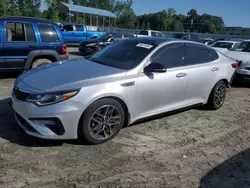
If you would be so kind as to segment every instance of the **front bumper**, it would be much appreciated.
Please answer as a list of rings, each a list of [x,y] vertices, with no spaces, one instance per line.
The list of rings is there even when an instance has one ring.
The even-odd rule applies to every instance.
[[[70,100],[59,103],[52,105],[42,107],[38,107],[31,103],[17,100],[15,96],[12,91],[12,100],[11,105],[14,111],[14,116],[16,121],[23,130],[28,134],[35,137],[46,139],[53,139],[57,140],[66,139],[76,139],[78,136],[78,126],[82,111],[81,109],[74,105],[74,102],[70,102]]]

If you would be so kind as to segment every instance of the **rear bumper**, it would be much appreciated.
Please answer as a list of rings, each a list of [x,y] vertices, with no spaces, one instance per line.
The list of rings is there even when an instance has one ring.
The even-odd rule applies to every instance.
[[[69,56],[67,55],[59,55],[59,57],[58,61],[62,61],[70,59],[69,58]]]

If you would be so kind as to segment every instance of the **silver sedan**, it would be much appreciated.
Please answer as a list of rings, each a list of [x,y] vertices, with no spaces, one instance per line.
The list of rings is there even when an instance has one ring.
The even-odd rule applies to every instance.
[[[229,84],[237,67],[237,63],[205,45],[189,41],[150,37],[146,38],[140,38],[126,39],[111,45],[96,53],[87,59],[77,59],[61,62],[51,63],[26,72],[21,75],[16,79],[12,93],[12,103],[16,120],[26,133],[33,136],[46,139],[75,139],[81,137],[93,144],[99,144],[110,140],[116,136],[122,127],[146,117],[194,105],[207,105],[212,109],[217,110],[223,105],[226,94],[226,88]]]

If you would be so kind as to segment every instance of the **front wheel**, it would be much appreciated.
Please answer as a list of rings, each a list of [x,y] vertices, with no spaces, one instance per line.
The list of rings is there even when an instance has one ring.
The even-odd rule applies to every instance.
[[[217,110],[217,109],[221,108],[224,103],[226,96],[226,85],[224,81],[219,81],[214,87],[210,95],[208,103],[208,107],[213,110]]]
[[[108,98],[106,99],[102,99],[95,102],[87,108],[82,118],[82,121],[79,126],[79,134],[80,138],[83,138],[92,144],[99,144],[104,143],[112,139],[118,134],[124,123],[125,119],[125,112],[121,104],[117,101],[113,99]]]

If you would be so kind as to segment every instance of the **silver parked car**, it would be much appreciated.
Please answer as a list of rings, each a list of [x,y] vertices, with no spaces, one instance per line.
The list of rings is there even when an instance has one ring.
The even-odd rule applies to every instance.
[[[124,125],[128,125],[142,118],[198,104],[207,104],[213,109],[221,108],[225,99],[226,89],[234,73],[237,63],[205,45],[189,41],[151,37],[141,37],[122,40],[113,44],[96,53],[87,59],[76,59],[63,62],[51,63],[26,72],[16,79],[12,93],[12,103],[16,120],[26,133],[38,137],[48,139],[74,139],[82,137],[93,144],[103,143],[115,137]]]

